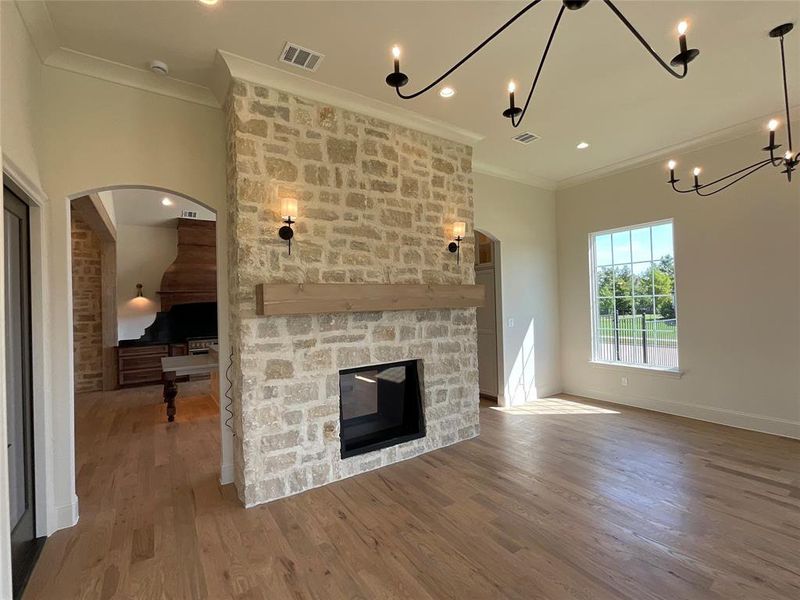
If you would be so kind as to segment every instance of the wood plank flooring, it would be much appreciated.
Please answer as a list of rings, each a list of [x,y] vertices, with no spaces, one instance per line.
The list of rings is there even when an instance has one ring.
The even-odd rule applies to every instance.
[[[207,395],[180,399],[177,422],[167,425],[157,387],[83,396],[77,400],[79,525],[49,538],[26,592],[25,599],[339,599],[529,599],[734,600],[797,599],[800,587],[800,442],[570,397],[548,400],[529,408],[502,411],[482,406],[481,437],[405,462],[249,510],[242,509],[231,486],[219,487],[217,407]]]

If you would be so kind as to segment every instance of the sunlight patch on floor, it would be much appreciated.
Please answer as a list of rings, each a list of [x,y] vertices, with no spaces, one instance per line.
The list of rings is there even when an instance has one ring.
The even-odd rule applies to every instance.
[[[508,407],[501,407],[493,406],[492,409],[508,414],[515,415],[556,415],[579,414],[618,414],[620,412],[574,401],[555,398],[541,398],[523,405]]]

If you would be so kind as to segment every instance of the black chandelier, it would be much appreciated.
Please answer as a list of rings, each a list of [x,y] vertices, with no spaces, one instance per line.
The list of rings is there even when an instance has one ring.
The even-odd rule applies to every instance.
[[[771,119],[768,124],[769,136],[769,144],[761,149],[769,153],[769,158],[764,159],[708,183],[701,184],[699,178],[701,171],[700,167],[694,167],[693,172],[693,186],[688,189],[679,189],[675,184],[681,180],[675,178],[675,171],[676,161],[670,160],[668,164],[670,178],[668,182],[677,193],[695,193],[701,196],[711,196],[724,190],[752,174],[769,165],[776,168],[783,168],[781,173],[786,174],[788,181],[791,182],[793,171],[800,162],[800,153],[794,154],[793,149],[790,110],[789,105],[784,46],[784,36],[793,29],[793,23],[786,23],[773,28],[769,33],[770,38],[779,38],[782,72],[788,146],[783,157],[775,158],[775,151],[782,146],[775,143],[775,131],[780,123],[775,119]]]
[[[534,0],[527,5],[443,74],[426,86],[416,92],[405,94],[400,89],[408,83],[408,76],[400,71],[400,49],[395,45],[392,50],[394,61],[394,71],[386,77],[386,83],[395,89],[398,96],[403,99],[413,99],[427,92],[439,84],[475,55],[513,23],[542,1]],[[683,21],[678,25],[679,43],[679,53],[667,64],[656,52],[613,3],[609,0],[602,0],[657,62],[670,74],[681,80],[687,75],[689,63],[699,55],[699,50],[688,48],[686,38],[687,22]],[[508,85],[509,105],[502,113],[504,117],[509,118],[514,127],[519,127],[528,109],[549,51],[565,9],[576,10],[583,8],[590,0],[562,0],[562,4],[553,25],[526,100],[523,107],[516,106],[515,101],[516,86],[513,81]]]

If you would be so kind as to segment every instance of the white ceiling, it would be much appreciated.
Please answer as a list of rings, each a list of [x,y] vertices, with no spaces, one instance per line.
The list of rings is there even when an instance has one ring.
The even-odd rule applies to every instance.
[[[396,42],[403,48],[403,69],[410,77],[409,91],[429,83],[526,3],[522,2],[337,2],[249,2],[222,0],[215,8],[192,0],[176,2],[84,1],[46,2],[61,46],[142,69],[153,59],[165,60],[175,78],[210,87],[215,51],[220,49],[438,119],[484,136],[474,149],[477,163],[553,182],[561,182],[645,156],[767,116],[782,116],[782,100],[778,43],[765,35],[773,26],[800,18],[800,1],[618,1],[618,6],[667,61],[677,52],[675,26],[681,18],[690,20],[689,44],[702,50],[685,80],[679,81],[663,71],[600,0],[591,1],[582,11],[566,11],[539,84],[532,108],[521,128],[515,131],[500,114],[507,102],[505,87],[510,77],[517,81],[524,97],[561,1],[548,0],[536,7],[446,81],[458,94],[445,101],[434,92],[403,103],[383,81],[391,66],[389,48]],[[285,41],[291,41],[326,54],[316,73],[306,73],[277,62]],[[787,36],[787,59],[793,103],[800,105],[800,29]],[[543,137],[527,147],[509,138],[526,129]],[[578,152],[575,144],[585,139],[591,148]]]
[[[178,225],[176,220],[181,214],[182,210],[196,211],[198,220],[217,220],[213,212],[194,202],[185,198],[155,190],[132,188],[116,189],[112,192],[115,217],[117,227],[127,225],[174,228]],[[161,200],[166,197],[174,203],[170,206],[164,206]]]

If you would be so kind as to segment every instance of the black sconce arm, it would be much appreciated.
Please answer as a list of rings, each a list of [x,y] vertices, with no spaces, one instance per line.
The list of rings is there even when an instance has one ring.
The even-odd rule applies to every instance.
[[[279,228],[278,232],[279,236],[282,240],[286,241],[288,246],[288,254],[291,255],[292,241],[294,235],[294,231],[292,227],[296,222],[291,216],[287,216],[286,218],[281,221],[286,224]]]

